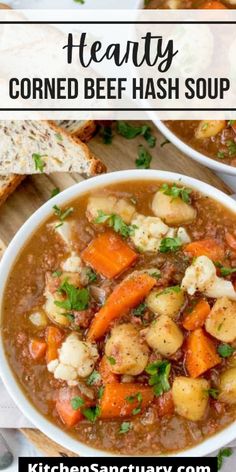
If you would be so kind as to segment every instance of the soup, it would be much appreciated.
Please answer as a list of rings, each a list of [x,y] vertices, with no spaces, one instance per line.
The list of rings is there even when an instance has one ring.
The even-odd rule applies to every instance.
[[[11,367],[27,398],[42,415],[81,442],[96,448],[119,454],[140,455],[155,455],[177,451],[192,447],[232,423],[236,417],[236,274],[236,236],[235,215],[210,198],[177,184],[152,181],[132,181],[96,189],[92,192],[79,197],[62,208],[54,205],[51,216],[30,238],[14,264],[6,286],[2,308],[2,332],[5,350]]]
[[[146,8],[151,9],[230,9],[234,9],[236,4],[236,0],[204,0],[148,0]]]
[[[226,164],[233,166],[236,166],[236,120],[231,120],[227,121],[223,120],[219,120],[185,121],[178,120],[174,121],[167,121],[166,124],[176,135],[186,143],[199,152],[220,162]]]

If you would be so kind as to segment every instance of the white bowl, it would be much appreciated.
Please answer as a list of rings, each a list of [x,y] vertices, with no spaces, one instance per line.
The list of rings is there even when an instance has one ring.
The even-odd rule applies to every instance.
[[[128,170],[111,173],[92,178],[77,184],[69,188],[47,202],[32,215],[20,229],[11,242],[6,251],[0,264],[0,308],[1,306],[5,287],[7,280],[17,256],[25,244],[38,227],[52,214],[52,208],[54,204],[62,205],[79,196],[98,187],[103,187],[109,184],[135,180],[145,181],[150,180],[176,182],[180,182],[184,185],[192,188],[212,198],[213,194],[215,200],[220,202],[230,210],[236,213],[236,202],[222,192],[202,182],[192,178],[178,174],[169,172],[154,170]],[[58,427],[50,422],[41,415],[29,401],[19,386],[9,365],[5,354],[1,336],[0,341],[0,374],[6,387],[16,404],[33,424],[50,438],[61,445],[82,456],[98,457],[99,456],[111,456],[110,452],[94,449],[76,440]],[[206,440],[202,443],[192,448],[174,455],[183,457],[204,456],[224,446],[236,438],[236,421],[221,432]],[[1,307],[0,309],[0,322],[1,320]]]
[[[208,167],[221,174],[222,173],[231,175],[236,176],[236,167],[231,166],[220,162],[208,157],[205,155],[197,151],[183,141],[178,137],[167,127],[163,121],[157,120],[154,119],[154,123],[161,133],[173,144],[181,151],[189,157],[194,160],[198,162],[204,166]]]

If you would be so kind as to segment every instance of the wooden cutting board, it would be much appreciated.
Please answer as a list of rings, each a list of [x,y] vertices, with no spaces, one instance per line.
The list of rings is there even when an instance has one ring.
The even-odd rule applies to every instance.
[[[53,188],[58,187],[62,190],[84,179],[77,174],[55,174],[50,176],[40,175],[26,178],[20,186],[8,200],[0,209],[0,253],[2,245],[7,245],[17,231],[29,216],[49,198]],[[157,140],[156,148],[149,150],[153,157],[151,165],[152,169],[167,170],[185,174],[208,183],[229,194],[233,193],[212,171],[196,163],[177,150],[172,144],[168,143],[164,145],[165,139],[150,122]],[[106,165],[109,172],[125,169],[131,169],[135,168],[135,161],[139,144],[147,145],[142,138],[137,138],[133,140],[127,140],[119,136],[115,136],[111,145],[105,145],[99,134],[90,141],[89,146],[95,154],[101,158]],[[35,429],[21,429],[22,433],[46,456],[76,456],[76,455],[55,443]]]

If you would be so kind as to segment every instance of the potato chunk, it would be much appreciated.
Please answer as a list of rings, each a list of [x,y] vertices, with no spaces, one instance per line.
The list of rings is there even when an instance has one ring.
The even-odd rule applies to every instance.
[[[220,381],[220,391],[219,400],[230,404],[236,404],[236,367],[227,370],[223,373],[221,374]]]
[[[111,336],[106,343],[105,349],[105,353],[108,358],[113,358],[114,360],[110,365],[110,370],[116,374],[139,375],[145,368],[148,362],[149,350],[147,346],[141,338],[137,329],[130,323],[126,323],[117,326],[112,329]]]
[[[209,138],[215,136],[224,129],[226,125],[226,121],[224,120],[201,120],[195,132],[195,137],[198,139],[202,139]]]
[[[207,332],[220,341],[228,343],[233,342],[236,338],[236,302],[230,300],[226,297],[222,297],[217,300],[214,305],[206,321],[205,325]]]
[[[56,307],[55,301],[61,301],[64,299],[63,298],[60,294],[56,293],[53,294],[49,292],[45,293],[46,298],[45,305],[44,304],[44,309],[49,319],[50,319],[57,324],[61,326],[65,327],[69,326],[70,322],[68,318],[64,315],[65,311],[65,310],[57,306]]]
[[[184,303],[184,293],[181,289],[178,291],[152,290],[146,299],[146,303],[149,309],[157,315],[165,315],[174,318],[177,316],[180,310]]]
[[[167,357],[173,355],[181,346],[184,340],[184,337],[182,332],[174,321],[169,317],[165,315],[161,315],[152,323],[147,332],[146,336],[146,340],[149,346],[153,349],[158,351],[162,355]]]
[[[200,421],[204,416],[208,403],[208,396],[207,392],[210,387],[208,382],[204,379],[192,379],[184,376],[180,376],[175,378],[172,389],[172,394],[176,412],[181,416],[191,421]]]
[[[188,224],[192,223],[195,219],[197,215],[196,211],[191,205],[186,203],[180,198],[173,198],[172,196],[166,195],[161,191],[158,191],[155,195],[152,204],[152,209],[154,214],[162,219],[166,224],[177,225],[184,224]]]
[[[102,211],[107,214],[114,214],[119,215],[123,219],[126,224],[130,223],[136,211],[135,207],[127,200],[122,198],[118,199],[117,197],[111,196],[91,196],[88,201],[87,210],[87,216],[89,221],[93,221],[98,215],[99,211]]]

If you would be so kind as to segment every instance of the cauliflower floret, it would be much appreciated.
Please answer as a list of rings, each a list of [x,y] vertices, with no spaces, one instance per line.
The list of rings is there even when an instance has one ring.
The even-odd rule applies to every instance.
[[[131,238],[136,247],[140,248],[143,251],[158,251],[162,238],[164,238],[168,232],[169,228],[160,218],[156,217],[146,216],[138,214],[132,219],[132,224],[136,227],[133,234]]]
[[[95,363],[99,356],[98,355],[97,347],[93,344],[86,342],[80,340],[77,333],[71,333],[66,339],[63,343],[61,347],[58,351],[59,355],[58,359],[50,362],[47,367],[49,371],[53,373],[55,378],[58,379],[68,381],[66,382],[75,381],[79,377],[83,378],[89,376],[94,369]]]
[[[182,244],[187,244],[191,242],[191,239],[188,233],[185,228],[181,227],[180,226],[177,230],[176,235],[181,241]]]
[[[182,289],[187,291],[191,296],[197,291],[203,292],[207,296],[211,298],[219,298],[225,296],[232,300],[236,300],[236,293],[233,286],[231,282],[218,277],[216,274],[216,268],[212,261],[206,256],[201,256],[196,258],[192,265],[187,268],[181,285]]]
[[[98,215],[99,211],[102,211],[107,214],[115,214],[120,216],[126,224],[129,224],[136,211],[135,207],[125,199],[121,198],[122,199],[112,196],[93,196],[89,198],[86,215],[87,214],[89,221],[95,220]]]
[[[61,264],[62,270],[66,272],[70,272],[74,273],[78,272],[80,273],[82,269],[82,263],[81,258],[75,253],[77,252],[72,252],[70,256]]]

